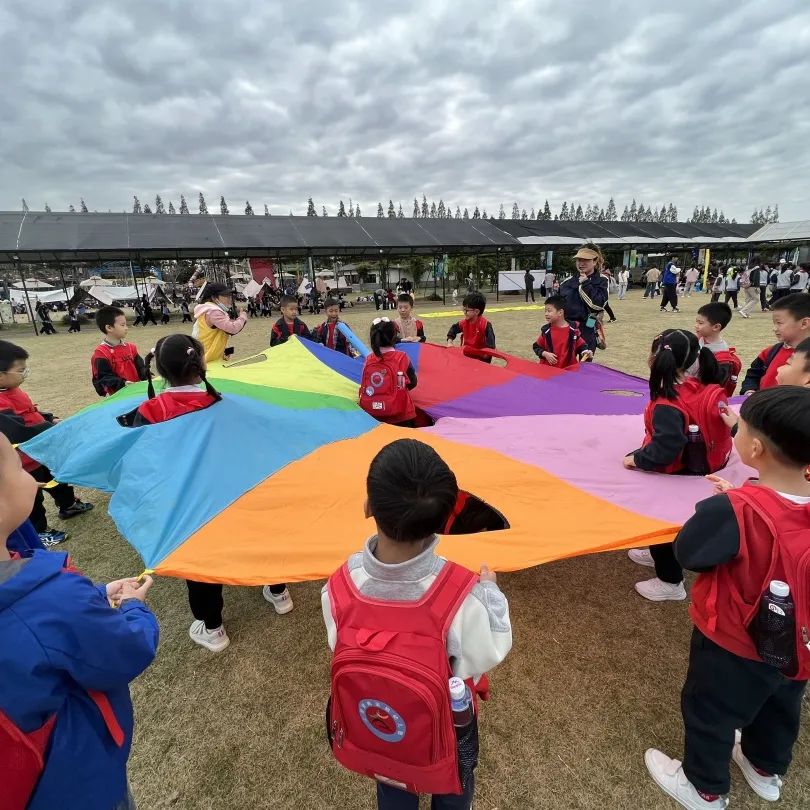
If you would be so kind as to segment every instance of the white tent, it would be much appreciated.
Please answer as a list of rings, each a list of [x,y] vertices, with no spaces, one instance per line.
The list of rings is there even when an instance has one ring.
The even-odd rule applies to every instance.
[[[37,301],[48,304],[67,301],[64,290],[59,289],[54,289],[47,291],[36,291],[28,290],[28,298],[32,306],[36,306]],[[9,289],[10,300],[15,303],[24,303],[26,299],[25,291],[14,288]],[[72,297],[74,291],[74,287],[68,287],[68,297]]]
[[[82,281],[79,286],[83,288],[91,288],[97,286],[111,286],[113,282],[98,275],[94,275]]]
[[[29,290],[51,290],[55,289],[52,285],[34,278],[25,279],[25,287]],[[23,284],[21,282],[13,285],[13,289],[23,289]]]

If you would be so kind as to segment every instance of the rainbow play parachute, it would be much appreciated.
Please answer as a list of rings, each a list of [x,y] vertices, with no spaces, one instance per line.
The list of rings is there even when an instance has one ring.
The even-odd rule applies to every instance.
[[[516,570],[573,555],[670,540],[698,500],[712,493],[701,479],[624,471],[620,459],[640,444],[646,384],[638,379],[595,364],[564,372],[502,355],[505,368],[465,358],[460,350],[424,344],[405,345],[420,377],[414,400],[436,424],[415,432],[377,423],[356,405],[362,363],[296,337],[284,345],[230,366],[212,366],[208,377],[223,395],[221,403],[164,423],[135,428],[122,427],[116,419],[146,398],[145,384],[131,385],[115,396],[86,409],[27,443],[24,451],[49,466],[56,479],[113,493],[108,508],[122,535],[138,550],[146,566],[160,574],[244,585],[322,578],[331,574],[372,533],[373,525],[363,517],[365,479],[370,461],[382,446],[398,438],[416,436],[436,448],[454,470],[461,487],[500,513],[508,526],[498,531],[442,537],[440,552],[476,570],[483,560],[496,570]],[[740,483],[749,472],[735,458],[723,475]]]

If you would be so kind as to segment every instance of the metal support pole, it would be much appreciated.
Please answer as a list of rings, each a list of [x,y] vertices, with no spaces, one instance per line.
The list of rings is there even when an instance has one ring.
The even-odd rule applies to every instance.
[[[20,259],[17,256],[16,260],[18,272],[19,272],[22,282],[29,316],[36,336],[40,335],[39,334],[33,310],[31,305],[26,283]]]
[[[69,305],[71,298],[68,294],[61,264],[60,260],[57,257],[56,263],[62,284],[63,290],[66,297],[65,306],[66,304],[66,312]]]

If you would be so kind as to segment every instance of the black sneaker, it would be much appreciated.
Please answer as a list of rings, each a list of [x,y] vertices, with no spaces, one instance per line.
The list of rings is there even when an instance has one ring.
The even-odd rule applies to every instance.
[[[94,508],[93,504],[81,501],[77,499],[71,506],[66,509],[60,509],[59,516],[61,519],[66,520],[90,511]]]

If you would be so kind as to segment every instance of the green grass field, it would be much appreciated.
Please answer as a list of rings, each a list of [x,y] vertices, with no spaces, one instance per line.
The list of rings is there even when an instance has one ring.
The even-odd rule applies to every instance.
[[[690,626],[686,603],[649,604],[634,593],[633,582],[652,575],[617,552],[576,558],[500,577],[500,584],[511,602],[515,647],[506,662],[492,674],[493,700],[484,706],[476,810],[648,808],[674,808],[647,776],[642,755],[650,745],[680,757],[683,738],[678,697],[686,668]],[[256,589],[226,587],[226,627],[233,643],[218,656],[192,644],[187,635],[190,619],[183,582],[162,579],[153,588],[149,600],[160,620],[162,636],[156,663],[132,686],[138,724],[129,768],[133,791],[141,808],[264,808],[304,810],[374,807],[372,783],[343,771],[332,761],[324,737],[324,709],[329,683],[329,655],[320,613],[319,582],[292,585],[295,611],[278,618]],[[0,333],[30,351],[28,391],[43,408],[65,417],[97,399],[90,383],[89,356],[101,334],[87,326],[80,334],[38,337],[19,327]],[[659,314],[658,302],[643,301],[637,289],[623,302],[613,301],[619,321],[607,326],[609,348],[597,360],[630,373],[643,374],[651,338],[668,325],[692,329],[695,311],[706,295],[684,300],[681,314]],[[81,492],[98,507],[90,515],[70,522],[68,547],[80,567],[95,580],[104,580],[139,573],[143,565],[106,516],[106,497],[93,491]],[[529,358],[542,316],[541,310],[493,312],[491,317],[501,349]],[[810,733],[804,725],[781,802],[785,808],[810,807]],[[747,367],[756,352],[773,341],[769,315],[756,314],[748,322],[735,317],[727,332]],[[266,347],[271,321],[256,318],[231,343],[243,358]],[[743,810],[764,807],[732,765],[732,806]],[[130,330],[130,336],[144,354],[160,335],[180,330],[178,320],[167,326]],[[367,304],[345,312],[345,320],[362,336],[377,313]],[[457,311],[448,308],[446,317],[426,319],[427,338],[440,343]],[[642,426],[637,436],[628,436],[628,451],[639,444]],[[268,536],[284,531],[284,525],[267,525]],[[289,514],[289,522],[307,521],[306,513]],[[522,299],[506,298],[500,306],[523,304]],[[544,531],[543,515],[537,514],[537,535]],[[435,311],[442,307],[423,303],[418,311]]]

